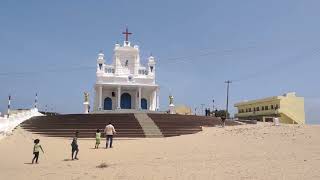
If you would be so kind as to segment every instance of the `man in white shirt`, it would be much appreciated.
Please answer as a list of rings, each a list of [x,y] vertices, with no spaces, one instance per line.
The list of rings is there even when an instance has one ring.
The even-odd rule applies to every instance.
[[[110,148],[112,148],[113,136],[116,132],[114,127],[111,123],[110,121],[109,124],[105,127],[104,132],[106,135],[106,148],[108,148],[109,140],[110,142]]]

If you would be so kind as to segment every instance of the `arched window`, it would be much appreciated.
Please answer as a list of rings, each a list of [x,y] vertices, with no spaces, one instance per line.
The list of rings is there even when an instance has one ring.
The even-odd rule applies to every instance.
[[[112,110],[112,99],[110,97],[106,97],[108,98],[105,98],[104,103],[104,110]]]

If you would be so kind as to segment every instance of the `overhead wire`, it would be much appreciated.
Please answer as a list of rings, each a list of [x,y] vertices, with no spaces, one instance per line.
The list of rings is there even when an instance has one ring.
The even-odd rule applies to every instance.
[[[159,58],[160,62],[159,65],[179,63],[187,63],[197,57],[200,57],[214,55],[218,53],[231,53],[236,51],[249,49],[257,47],[255,46],[246,46],[248,47],[220,50],[212,49],[208,49],[204,52],[192,54],[187,56],[174,57],[170,58]],[[71,72],[87,70],[94,70],[95,67],[96,69],[96,65],[91,65],[89,66],[78,66],[60,68],[50,69],[39,71],[28,71],[22,72],[24,71],[10,72],[0,72],[0,77],[27,77],[29,76],[42,74],[44,73]],[[292,66],[293,62],[295,62],[291,60],[299,60],[303,57],[303,53],[299,55],[295,56],[284,61],[282,61],[278,63],[270,65],[268,68],[264,68],[264,69],[268,69],[275,70],[278,66],[282,66],[282,65],[291,63]],[[236,82],[248,80],[254,78],[260,77],[265,72],[260,70],[259,71],[252,73],[241,78],[231,80],[234,82]],[[319,53],[320,49],[315,49],[310,53],[312,54]],[[135,65],[135,63],[129,63],[128,66]],[[204,50],[199,50],[202,51]]]
[[[292,57],[290,57],[283,61],[281,61],[278,63],[272,64],[266,68],[260,69],[255,72],[237,79],[233,79],[232,82],[236,83],[239,82],[258,78],[265,75],[265,72],[269,72],[267,73],[269,74],[273,72],[276,72],[282,69],[283,68],[287,68],[300,62],[307,58],[307,56],[313,56],[319,54],[320,54],[320,48],[315,48],[310,51],[311,52],[299,54]]]
[[[197,57],[208,56],[223,52],[231,52],[238,51],[244,49],[248,49],[256,46],[247,46],[249,47],[239,48],[227,49],[223,50],[209,49],[203,49],[199,51],[208,51],[206,52],[196,53],[186,56],[177,57],[165,58],[160,58],[158,59],[162,62],[158,64],[161,65],[165,64],[182,63],[190,61],[190,59]],[[17,76],[22,76],[35,75],[45,73],[63,72],[67,72],[83,70],[87,70],[95,68],[97,66],[82,66],[76,67],[68,67],[44,70],[40,71],[26,71],[6,72],[0,72],[0,77]],[[135,65],[138,63],[129,63],[128,66]]]

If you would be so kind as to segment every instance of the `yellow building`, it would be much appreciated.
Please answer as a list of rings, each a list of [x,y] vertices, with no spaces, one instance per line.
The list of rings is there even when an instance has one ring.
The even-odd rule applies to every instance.
[[[254,119],[260,121],[273,121],[273,117],[279,116],[280,122],[281,123],[301,124],[305,124],[304,97],[297,97],[294,92],[284,94],[283,96],[276,96],[260,99],[248,101],[237,103],[233,106],[237,107],[238,113],[234,116],[240,119]]]
[[[185,105],[177,105],[176,107],[175,105],[175,110],[176,114],[187,115],[192,115],[192,111],[191,108]]]

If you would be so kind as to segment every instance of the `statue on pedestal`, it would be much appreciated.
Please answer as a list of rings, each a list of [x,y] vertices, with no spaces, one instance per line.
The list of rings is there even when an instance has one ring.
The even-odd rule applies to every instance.
[[[174,98],[171,94],[169,97],[169,105],[172,104],[173,104],[173,100]]]
[[[171,94],[169,97],[169,113],[171,114],[175,114],[175,105],[173,104],[173,100],[174,98]]]
[[[85,110],[84,113],[87,114],[89,113],[90,106],[89,103],[89,93],[88,92],[84,92],[84,104],[83,102]]]
[[[89,93],[88,92],[84,92],[84,102],[89,102]]]

